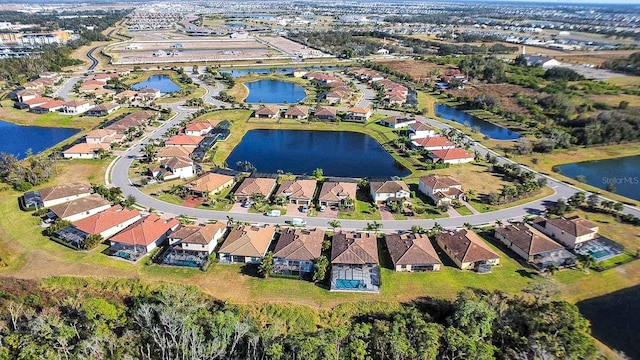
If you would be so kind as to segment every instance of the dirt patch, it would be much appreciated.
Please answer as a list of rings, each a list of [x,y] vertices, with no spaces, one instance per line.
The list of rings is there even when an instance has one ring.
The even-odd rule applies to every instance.
[[[414,60],[403,60],[401,61],[381,61],[378,63],[389,67],[396,71],[406,74],[417,80],[434,78],[442,74],[444,74],[449,67],[448,66],[440,65],[424,61]]]
[[[198,206],[203,204],[204,200],[203,198],[192,196],[188,196],[185,200],[181,205],[182,206],[194,208]]]
[[[515,93],[519,93],[531,97],[539,95],[538,91],[517,85],[509,84],[477,84],[475,85],[467,86],[463,89],[459,90],[450,90],[451,93],[457,96],[472,98],[484,94],[500,99],[500,107],[508,111],[527,116],[529,113],[527,109],[519,105],[514,97]]]

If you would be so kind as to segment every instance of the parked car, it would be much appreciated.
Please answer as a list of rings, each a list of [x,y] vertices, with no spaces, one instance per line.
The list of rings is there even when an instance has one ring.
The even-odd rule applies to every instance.
[[[299,218],[293,218],[290,222],[291,225],[296,226],[306,226],[306,220]]]
[[[254,203],[254,202],[250,200],[247,200],[243,202],[241,206],[245,208],[247,208],[251,207]]]
[[[265,213],[266,216],[277,217],[281,216],[281,211],[279,210],[270,210]]]
[[[301,208],[301,212],[304,213],[308,213],[309,211],[309,205],[303,205]]]
[[[321,205],[319,211],[321,212],[325,212],[326,210],[326,205]]]

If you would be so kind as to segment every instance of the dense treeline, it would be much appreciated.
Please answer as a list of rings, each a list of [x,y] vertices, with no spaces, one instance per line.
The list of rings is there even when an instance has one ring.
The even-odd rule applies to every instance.
[[[4,80],[11,84],[18,84],[43,71],[60,71],[63,67],[79,64],[78,60],[69,58],[73,50],[89,44],[93,41],[104,41],[109,40],[101,32],[119,21],[126,15],[125,11],[99,11],[95,13],[85,14],[92,16],[82,17],[66,18],[59,15],[39,15],[35,14],[27,15],[22,13],[6,12],[0,12],[0,18],[11,22],[35,24],[34,31],[49,31],[59,29],[74,30],[75,34],[79,35],[78,39],[70,41],[63,45],[55,44],[38,47],[34,56],[15,58],[0,59],[0,80]],[[18,14],[27,18],[11,20]]]
[[[640,52],[631,54],[627,59],[616,59],[604,62],[602,67],[610,69],[615,71],[637,75],[640,75]]]
[[[306,359],[410,360],[425,359],[597,359],[597,351],[589,336],[589,325],[575,306],[563,301],[549,301],[550,291],[539,283],[527,289],[527,295],[515,296],[471,290],[459,294],[456,300],[421,299],[405,304],[369,302],[347,303],[330,310],[318,310],[290,304],[236,305],[215,301],[191,288],[167,285],[152,290],[141,283],[127,280],[98,282],[78,279],[50,279],[41,285],[23,280],[3,279],[0,289],[0,359]]]
[[[54,162],[54,158],[41,155],[33,155],[29,149],[24,159],[20,161],[13,155],[6,153],[0,152],[0,181],[10,184],[15,189],[21,191],[27,191],[32,187],[46,182],[52,176],[52,169]]]

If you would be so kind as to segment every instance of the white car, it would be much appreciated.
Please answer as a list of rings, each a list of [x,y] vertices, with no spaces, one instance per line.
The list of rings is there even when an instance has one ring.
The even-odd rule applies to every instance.
[[[321,205],[319,211],[321,212],[325,212],[326,210],[326,205]]]

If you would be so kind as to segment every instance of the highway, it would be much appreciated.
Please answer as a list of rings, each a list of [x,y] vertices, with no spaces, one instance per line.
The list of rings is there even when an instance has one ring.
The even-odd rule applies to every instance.
[[[290,216],[274,217],[268,217],[261,214],[235,213],[191,208],[164,202],[142,192],[136,187],[132,185],[128,177],[128,170],[135,158],[141,155],[142,143],[146,143],[148,139],[159,139],[170,128],[179,123],[196,110],[183,108],[179,103],[170,104],[175,116],[153,131],[148,137],[126,151],[111,164],[111,184],[121,188],[125,196],[132,195],[136,198],[138,204],[165,214],[189,216],[203,222],[210,219],[225,220],[230,216],[236,221],[259,223],[284,224],[294,218]],[[527,215],[539,215],[549,205],[562,198],[566,199],[578,191],[584,191],[545,175],[537,174],[538,176],[547,178],[547,185],[554,190],[554,194],[545,198],[533,201],[529,203],[487,213],[433,220],[379,220],[383,227],[383,231],[404,230],[409,229],[415,225],[430,229],[436,222],[446,228],[462,227],[465,223],[476,225],[493,223],[498,220],[520,219]],[[343,229],[364,229],[371,220],[341,220],[340,221]],[[328,223],[331,219],[315,217],[306,218],[308,227],[328,227]],[[418,116],[417,118],[439,129],[444,130],[451,127],[443,122]],[[221,83],[215,88],[208,86],[204,101],[209,102],[215,92],[222,88]],[[484,156],[491,150],[477,143],[471,148]],[[626,205],[623,212],[640,217],[640,209]],[[495,153],[491,152],[501,164],[514,162]],[[363,97],[361,105],[370,100],[369,88]],[[390,115],[397,115],[401,113],[392,111],[380,111]],[[191,72],[190,74],[196,82],[201,83]]]

